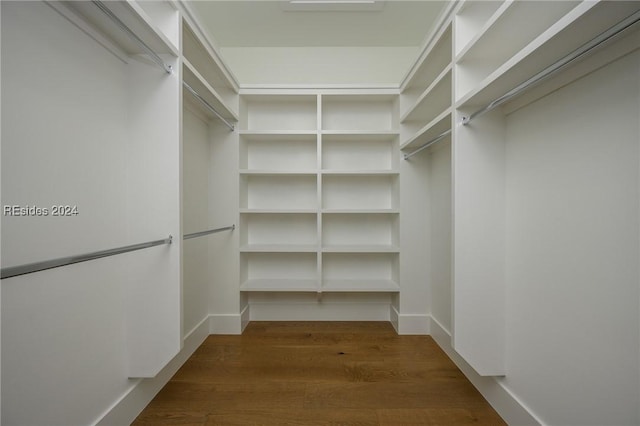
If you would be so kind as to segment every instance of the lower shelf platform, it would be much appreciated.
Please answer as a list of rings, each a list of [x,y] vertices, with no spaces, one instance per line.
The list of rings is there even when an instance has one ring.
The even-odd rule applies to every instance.
[[[367,279],[363,280],[351,279],[332,279],[324,281],[322,286],[321,291],[326,292],[399,292],[399,287],[398,283],[391,280],[377,280]]]
[[[249,279],[240,286],[240,291],[269,292],[318,292],[318,281],[313,279]]]
[[[333,279],[323,281],[322,285],[318,287],[318,281],[311,279],[249,279],[240,286],[240,290],[246,292],[313,292],[317,293],[328,292],[399,292],[399,286],[397,282],[390,280],[377,280],[367,279],[363,280],[349,279]]]

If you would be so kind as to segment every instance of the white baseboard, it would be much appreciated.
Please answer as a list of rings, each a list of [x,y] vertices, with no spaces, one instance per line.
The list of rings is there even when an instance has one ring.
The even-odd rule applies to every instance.
[[[253,321],[389,321],[389,303],[369,303],[365,304],[347,303],[324,304],[290,303],[275,303],[271,304],[263,303],[250,304],[250,320]]]
[[[425,314],[400,314],[393,308],[392,316],[397,317],[397,323],[396,330],[399,335],[426,335],[430,334],[430,316]]]
[[[525,426],[532,425],[542,425],[543,423],[537,419],[535,415],[496,378],[483,376],[478,375],[475,371],[453,348],[451,344],[451,334],[434,318],[430,316],[430,333],[432,337],[436,342],[452,360],[491,405],[506,422],[511,425]]]
[[[117,426],[130,425],[140,413],[177,371],[204,341],[209,334],[209,328],[210,324],[209,317],[206,317],[191,331],[185,336],[183,346],[180,352],[162,369],[160,373],[153,378],[149,379],[140,379],[132,380],[132,384],[128,391],[102,415],[98,419],[94,424],[97,426]]]
[[[243,332],[244,330],[249,323],[250,321],[250,306],[246,305],[241,311],[240,315],[241,319],[241,328]]]
[[[213,315],[213,314],[209,316],[209,334],[241,334],[243,329],[242,324],[242,314]]]
[[[391,305],[390,306],[390,320],[391,324],[395,330],[397,333],[399,329],[399,314],[395,306]]]

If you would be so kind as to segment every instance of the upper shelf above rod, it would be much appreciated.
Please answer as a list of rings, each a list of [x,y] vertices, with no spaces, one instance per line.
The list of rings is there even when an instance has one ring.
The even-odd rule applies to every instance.
[[[219,119],[233,132],[235,128],[234,124],[231,123],[225,118],[212,106],[195,90],[186,82],[183,81],[183,85],[187,90],[189,92],[208,110],[215,116]]]
[[[168,74],[172,74],[173,70],[172,66],[165,63],[160,56],[141,39],[101,1],[96,0],[92,0],[92,3],[101,11],[119,28],[147,54],[151,59],[154,62]]]
[[[472,120],[492,110],[518,96],[522,93],[561,71],[570,65],[617,36],[636,24],[640,21],[640,11],[638,11],[608,29],[589,41],[523,82],[496,99],[462,119],[461,124],[465,125],[469,124]]]
[[[105,1],[93,0],[91,1],[46,1],[47,4],[112,53],[126,63],[132,55],[144,55],[165,72],[169,74],[173,72],[171,65],[161,58],[162,53],[177,58],[180,52],[161,30],[157,28],[153,21],[135,2],[123,1]]]

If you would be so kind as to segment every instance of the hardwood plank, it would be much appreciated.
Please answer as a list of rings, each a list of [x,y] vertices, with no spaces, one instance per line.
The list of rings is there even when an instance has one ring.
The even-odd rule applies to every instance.
[[[322,426],[329,425],[336,426],[340,425],[361,426],[379,426],[378,414],[370,410],[259,410],[247,409],[249,410],[219,412],[209,416],[206,426],[246,426],[250,425],[273,426],[293,425],[304,426]]]
[[[504,423],[455,365],[429,336],[398,336],[388,322],[251,322],[242,336],[209,336],[135,421],[134,425],[299,425],[380,425],[485,424],[499,425]]]
[[[205,426],[208,418],[208,410],[197,412],[196,411],[188,412],[179,411],[174,408],[167,410],[158,409],[146,410],[140,414],[136,420],[135,424],[139,426],[167,426],[171,425],[192,426]]]
[[[472,385],[456,379],[440,379],[416,383],[379,382],[365,383],[329,383],[308,384],[304,404],[305,408],[342,408],[361,409],[406,408],[466,407],[481,404],[482,398]]]
[[[425,425],[460,425],[490,426],[507,425],[493,410],[475,410],[463,408],[450,408],[448,409],[436,408],[430,409],[386,409],[377,411],[380,426],[402,426]]]

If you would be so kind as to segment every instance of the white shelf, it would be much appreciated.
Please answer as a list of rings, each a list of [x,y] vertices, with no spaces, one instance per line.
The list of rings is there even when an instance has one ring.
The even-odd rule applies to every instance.
[[[313,176],[317,175],[317,170],[256,170],[243,169],[239,170],[239,175],[247,175],[276,176]]]
[[[290,251],[278,252],[271,251],[267,252],[244,252],[240,253],[240,281],[245,283],[248,282],[276,282],[285,281],[289,282],[316,283],[318,278],[318,260],[316,252],[288,252]]]
[[[277,172],[286,173],[310,173],[317,174],[318,168],[317,134],[271,134],[250,135],[240,134],[240,174]]]
[[[298,253],[311,252],[315,253],[317,250],[317,244],[308,245],[296,244],[248,244],[240,247],[240,252],[249,253]]]
[[[451,106],[452,100],[451,96],[452,76],[452,66],[450,63],[417,100],[416,102],[400,119],[401,123],[412,121],[427,122],[434,118],[441,111]]]
[[[241,175],[240,192],[241,208],[265,210],[301,210],[317,208],[317,176],[312,174],[294,175],[279,174],[257,175],[247,174],[249,175]]]
[[[478,34],[483,34],[501,13],[495,12],[500,8],[509,7],[510,1],[505,2],[504,0],[496,1],[487,1],[465,1],[456,14],[455,18],[456,26],[455,48],[456,56],[462,51],[468,49],[478,38]]]
[[[435,37],[433,42],[426,50],[420,59],[419,65],[403,87],[400,97],[400,109],[403,118],[419,103],[421,98],[424,98],[425,94],[434,83],[452,63],[452,31],[450,23],[439,32]]]
[[[491,101],[546,67],[625,17],[636,7],[632,4],[623,2],[605,2],[606,6],[600,3],[584,2],[577,5],[570,2],[550,2],[542,9],[534,2],[515,2],[497,12],[502,12],[494,25],[487,29],[469,49],[462,52],[457,61],[456,105],[480,105]],[[514,35],[505,42],[504,30]],[[518,31],[507,31],[512,26],[517,26]],[[499,49],[493,48],[499,39],[501,40]],[[606,13],[596,13],[606,8]],[[490,86],[495,86],[490,90],[486,90]]]
[[[367,283],[378,283],[382,282],[393,283],[398,283],[398,264],[399,254],[394,252],[390,253],[386,252],[382,253],[378,252],[357,253],[351,252],[335,252],[333,253],[323,253],[322,258],[322,278],[324,283],[350,283],[349,287],[344,286],[345,292],[348,289],[352,290],[364,287],[368,289]]]
[[[322,239],[323,248],[330,248],[334,249],[343,248],[347,251],[367,250],[380,251],[395,251],[399,244],[398,221],[398,214],[334,214],[322,216],[322,223],[323,230]]]
[[[321,170],[321,174],[325,175],[334,176],[369,176],[392,175],[399,175],[399,171],[395,170],[367,170],[363,169],[361,170]]]
[[[159,32],[164,36],[172,46],[179,47],[179,23],[180,15],[173,2],[160,0],[158,1],[141,1],[127,0],[131,7],[143,10],[139,14],[148,16],[148,21],[152,22]]]
[[[398,128],[395,96],[389,95],[321,95],[322,110],[321,127],[324,132],[348,133],[353,132],[391,132]]]
[[[242,214],[316,214],[317,210],[315,208],[311,209],[287,209],[267,208],[263,209],[257,208],[240,208],[239,211]]]
[[[322,209],[321,212],[323,214],[352,214],[356,215],[357,214],[399,214],[399,209]]]
[[[400,145],[400,149],[403,150],[410,148],[416,147],[434,138],[448,130],[451,129],[452,121],[452,108],[449,107],[432,120],[432,121],[420,129]]]
[[[501,2],[466,2],[460,12],[456,17],[457,26],[456,27],[458,33],[456,37],[456,49],[455,62],[460,61],[476,44],[480,40],[487,34],[514,4],[514,0],[509,0]],[[465,12],[471,12],[470,15],[477,15],[470,19],[463,19]]]
[[[186,58],[183,58],[183,81],[191,87],[203,98],[221,115],[225,118],[232,121],[238,121],[238,115],[230,107],[226,105],[224,100],[216,91],[202,76]],[[205,108],[201,106],[200,102],[194,99],[194,103],[210,118],[215,118],[215,115]],[[188,90],[184,90],[184,93],[192,96]]]
[[[355,140],[361,138],[366,138],[372,140],[391,140],[398,134],[398,130],[382,130],[360,129],[354,129],[352,130],[322,130],[320,133],[324,136],[323,139],[327,139],[330,137],[331,140]]]
[[[328,245],[322,247],[322,252],[325,253],[399,253],[399,247],[390,245]]]
[[[395,281],[389,280],[368,280],[346,279],[323,280],[321,291],[324,292],[400,292],[399,284]]]
[[[240,239],[241,251],[297,251],[316,251],[319,243],[317,232],[317,213],[291,214],[272,213],[268,214],[250,215],[242,214],[240,218]]]
[[[219,102],[223,105],[226,113],[236,121],[239,121],[238,110],[238,103],[237,88],[232,78],[224,67],[217,59],[217,54],[208,47],[207,43],[202,41],[196,33],[191,27],[187,19],[183,19],[182,34],[183,60],[188,64],[188,68],[192,72],[196,72],[200,80],[206,82],[209,89],[217,97]],[[220,113],[225,117],[225,113]]]
[[[163,32],[137,3],[129,1],[108,1],[103,4],[149,47],[157,54],[168,54],[175,57],[179,55],[177,47]],[[134,42],[93,3],[81,1],[65,1],[58,4],[52,3],[55,8],[62,11],[69,10],[100,33],[105,36],[127,55],[133,55],[146,54],[147,52]]]
[[[317,95],[285,95],[281,96],[261,95],[249,95],[241,97],[242,109],[241,130],[258,131],[262,133],[272,132],[277,133],[290,132],[301,133],[311,131],[316,132],[318,128]]]
[[[253,130],[247,130],[239,129],[238,134],[249,140],[261,140],[265,141],[282,139],[287,140],[290,138],[307,138],[312,135],[314,137],[319,133],[315,130],[297,130],[275,129]]]
[[[398,134],[393,132],[386,134],[380,134],[322,135],[322,173],[390,173],[396,172],[398,168],[397,144]]]
[[[318,292],[318,280],[314,279],[290,279],[284,278],[282,279],[253,279],[245,281],[240,287],[240,291],[255,292]]]
[[[360,209],[364,210],[391,209],[398,207],[398,176],[395,174],[386,174],[384,175],[323,175],[322,188],[322,207],[325,209]]]

